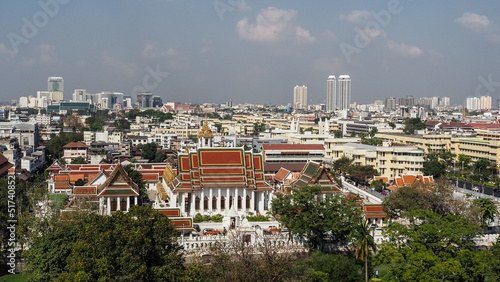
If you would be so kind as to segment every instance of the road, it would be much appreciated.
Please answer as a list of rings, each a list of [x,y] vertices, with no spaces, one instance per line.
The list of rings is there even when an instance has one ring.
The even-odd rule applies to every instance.
[[[472,191],[472,187],[476,187],[479,189],[478,193],[483,193],[482,189],[481,184],[471,182],[458,179],[458,187]],[[498,197],[500,197],[500,191],[496,191],[494,195],[493,192],[493,187],[486,185],[484,187],[484,194],[488,195],[492,195]],[[456,186],[457,185],[456,183],[457,179],[451,179],[451,181],[452,185]]]

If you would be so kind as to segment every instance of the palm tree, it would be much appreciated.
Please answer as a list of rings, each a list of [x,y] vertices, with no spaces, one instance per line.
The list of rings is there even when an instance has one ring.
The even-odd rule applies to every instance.
[[[366,282],[368,281],[368,258],[371,249],[374,253],[376,250],[376,246],[375,241],[373,237],[370,233],[372,229],[370,228],[366,219],[362,219],[362,221],[358,225],[353,228],[351,235],[351,240],[353,240],[352,246],[355,248],[355,256],[365,262],[365,278]]]

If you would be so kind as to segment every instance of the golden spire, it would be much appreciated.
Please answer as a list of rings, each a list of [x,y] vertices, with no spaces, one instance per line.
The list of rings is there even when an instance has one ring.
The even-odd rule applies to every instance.
[[[198,138],[204,137],[205,138],[212,138],[214,137],[213,133],[209,127],[208,125],[208,121],[207,114],[205,116],[205,121],[202,128],[198,134]]]
[[[186,144],[185,151],[184,152],[185,154],[189,154],[189,146],[190,145]]]
[[[169,164],[166,164],[165,171],[164,169],[163,177],[165,181],[167,184],[173,181],[173,180],[176,176],[174,172]]]

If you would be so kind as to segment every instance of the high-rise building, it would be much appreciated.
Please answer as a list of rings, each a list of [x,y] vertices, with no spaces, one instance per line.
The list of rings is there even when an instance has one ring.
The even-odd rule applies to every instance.
[[[468,97],[466,100],[466,109],[470,111],[476,111],[480,110],[481,106],[481,101],[479,97]]]
[[[87,101],[87,93],[85,89],[75,89],[73,94],[72,101],[76,102],[79,101],[79,102],[83,101]]]
[[[351,79],[349,75],[340,75],[338,78],[338,90],[337,95],[338,99],[337,102],[337,106],[339,110],[349,109],[350,108],[351,98]]]
[[[387,110],[394,110],[396,107],[396,98],[392,97],[388,97],[384,98],[384,109]]]
[[[163,104],[162,100],[160,96],[153,96],[152,107],[155,108],[160,108],[164,105]]]
[[[440,106],[447,107],[451,106],[450,105],[450,97],[442,97],[440,100]]]
[[[63,78],[61,77],[48,77],[48,90],[50,94],[50,99],[53,100],[60,101],[64,100],[64,87]]]
[[[326,111],[330,112],[336,110],[337,106],[336,83],[336,78],[334,75],[330,75],[327,80],[327,86],[326,107]]]
[[[136,103],[139,108],[149,108],[153,107],[153,94],[149,92],[142,92],[137,94],[137,99]]]
[[[298,85],[294,87],[294,108],[297,109],[306,109],[307,107],[307,88],[305,85],[301,86],[298,86]]]
[[[480,99],[480,109],[483,110],[491,110],[492,100],[491,96],[481,96]]]

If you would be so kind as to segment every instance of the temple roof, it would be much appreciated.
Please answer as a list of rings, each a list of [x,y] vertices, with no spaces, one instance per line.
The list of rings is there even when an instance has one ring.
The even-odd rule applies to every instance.
[[[264,180],[263,159],[262,154],[254,154],[250,151],[246,152],[241,147],[231,148],[222,147],[216,148],[207,147],[205,148],[200,148],[187,154],[183,153],[178,155],[178,175],[169,182],[169,178],[165,177],[166,182],[173,190],[178,191],[190,192],[194,189],[201,189],[211,187],[217,187],[236,188],[240,187],[259,190],[270,190],[271,188],[268,183]]]
[[[135,184],[128,175],[120,164],[117,164],[113,171],[107,179],[98,189],[98,196],[139,196],[139,189],[136,183]]]
[[[293,174],[292,181],[285,181],[289,179],[284,179],[284,177],[282,181],[277,180],[282,176],[277,174],[274,179],[278,181],[278,182],[282,182],[284,191],[288,193],[291,187],[319,186],[320,186],[323,193],[331,193],[342,192],[333,178],[333,177],[325,167],[320,163],[312,161],[308,161],[304,166],[302,170],[299,174]]]
[[[198,134],[198,138],[202,138],[200,137],[207,138],[213,138],[214,136],[212,130],[209,128],[208,123],[207,117],[206,115],[204,124],[202,128]]]

